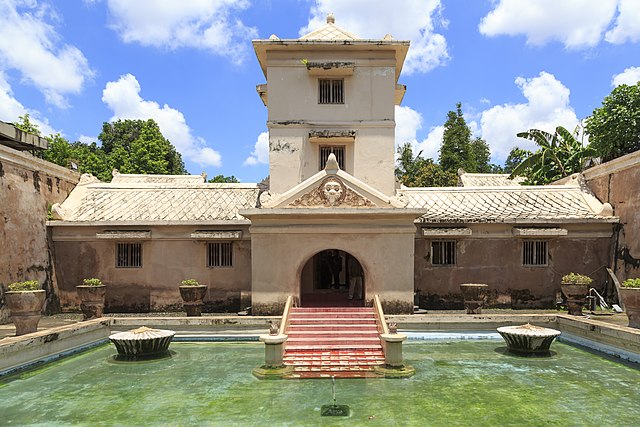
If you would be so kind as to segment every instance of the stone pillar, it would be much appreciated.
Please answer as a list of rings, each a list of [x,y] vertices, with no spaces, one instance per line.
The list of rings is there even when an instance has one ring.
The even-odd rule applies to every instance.
[[[265,343],[265,364],[259,367],[253,369],[253,375],[260,379],[279,379],[291,374],[293,370],[291,366],[285,366],[283,362],[284,344],[289,336],[282,334],[277,335],[260,335],[259,340]]]
[[[385,363],[387,367],[396,368],[404,366],[403,360],[402,349],[402,342],[406,340],[408,336],[401,334],[380,334],[381,338],[385,343]]]

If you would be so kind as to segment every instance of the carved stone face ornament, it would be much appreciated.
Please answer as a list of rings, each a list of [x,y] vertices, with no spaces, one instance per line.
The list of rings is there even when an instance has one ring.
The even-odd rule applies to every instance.
[[[336,206],[343,200],[345,195],[345,191],[344,187],[342,183],[336,179],[332,178],[323,182],[321,186],[321,193],[325,202],[331,206]]]

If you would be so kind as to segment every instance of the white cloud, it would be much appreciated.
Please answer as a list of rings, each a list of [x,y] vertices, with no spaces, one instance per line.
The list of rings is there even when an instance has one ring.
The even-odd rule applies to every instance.
[[[47,102],[63,108],[68,106],[67,95],[80,93],[86,83],[93,75],[87,60],[78,48],[61,42],[61,38],[52,25],[45,21],[45,16],[54,21],[59,17],[49,6],[38,6],[35,1],[27,2],[12,0],[0,1],[0,14],[2,21],[0,28],[0,66],[6,70],[11,69],[18,70],[24,82],[33,85],[44,94]]]
[[[247,52],[248,41],[257,36],[257,29],[245,26],[236,14],[250,6],[248,0],[192,0],[186,1],[164,0],[108,0],[108,6],[112,21],[111,26],[126,43],[136,42],[142,45],[174,49],[185,47],[204,49],[226,57],[236,63],[241,63]]]
[[[493,158],[500,162],[504,161],[513,147],[517,146],[521,148],[533,150],[537,148],[533,142],[516,137],[516,134],[534,128],[552,132],[560,125],[572,131],[579,121],[569,102],[570,91],[551,74],[542,71],[538,76],[528,79],[519,76],[515,81],[516,85],[520,88],[527,102],[519,104],[507,104],[497,105],[482,112],[481,119],[481,137],[489,144]]]
[[[47,136],[51,134],[55,134],[60,132],[50,126],[47,119],[41,117],[39,112],[27,109],[23,104],[13,97],[13,93],[10,85],[7,81],[2,71],[0,69],[0,120],[11,123],[19,122],[19,116],[29,113],[30,115],[29,120],[39,126],[42,136]]]
[[[434,19],[439,19],[442,25],[447,25],[440,17],[441,4],[439,0],[404,0],[401,7],[396,3],[389,1],[352,0],[347,2],[343,0],[316,0],[314,5],[311,9],[311,17],[308,24],[299,31],[301,36],[326,24],[326,17],[328,13],[334,13],[337,26],[362,38],[381,39],[389,32],[396,40],[410,40],[411,44],[403,70],[407,75],[416,72],[425,72],[447,62],[448,56],[446,40],[441,34],[434,33]]]
[[[619,14],[616,20],[614,28],[609,31],[605,34],[605,40],[614,44],[620,44],[628,41],[631,42],[636,42],[640,41],[640,2],[637,0],[619,0],[618,10]]]
[[[538,0],[534,1],[526,0],[500,0],[493,10],[483,18],[479,26],[480,32],[486,36],[511,35],[526,35],[528,44],[537,45],[543,45],[553,40],[563,43],[566,48],[579,48],[592,47],[598,44],[614,16],[618,0]],[[627,32],[627,20],[623,21],[619,19],[619,25],[623,25],[621,32]],[[637,4],[637,0],[630,1]]]
[[[262,132],[258,137],[253,150],[249,157],[245,160],[244,165],[254,166],[260,164],[269,164],[269,136],[268,132]]]
[[[611,83],[613,87],[616,87],[623,84],[634,85],[640,81],[640,67],[628,67],[621,73],[614,75]]]
[[[157,102],[145,100],[140,96],[141,87],[136,78],[130,74],[122,75],[116,82],[108,82],[103,92],[102,101],[115,113],[111,120],[124,119],[154,119],[158,124],[162,133],[177,149],[185,158],[202,166],[208,166],[221,167],[221,154],[207,146],[205,141],[201,138],[193,136],[192,132],[186,122],[184,115],[179,111],[165,104],[161,107]]]
[[[96,136],[89,136],[81,134],[77,139],[78,141],[83,143],[86,144],[90,144],[94,142],[96,142],[99,146],[100,142]]]
[[[418,142],[417,135],[418,131],[422,128],[423,120],[421,113],[406,106],[395,106],[395,119],[396,123],[395,134],[395,139],[396,147],[403,145],[407,142],[411,143],[414,155],[422,152],[422,158],[431,158],[437,161],[438,155],[438,151],[441,145],[444,128],[443,126],[438,126],[431,128],[426,138]]]

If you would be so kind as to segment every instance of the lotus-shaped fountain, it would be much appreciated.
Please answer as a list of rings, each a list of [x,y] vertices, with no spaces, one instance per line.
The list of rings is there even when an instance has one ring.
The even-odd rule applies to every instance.
[[[558,330],[536,326],[528,323],[520,326],[509,326],[496,328],[506,342],[509,351],[520,354],[549,354],[552,341],[562,333]]]
[[[109,336],[109,338],[114,344],[120,356],[137,358],[162,354],[166,353],[176,331],[156,329],[145,327],[141,327],[130,331],[116,333]]]

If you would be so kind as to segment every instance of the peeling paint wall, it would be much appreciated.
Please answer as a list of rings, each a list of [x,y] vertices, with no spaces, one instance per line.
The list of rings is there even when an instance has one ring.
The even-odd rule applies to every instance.
[[[102,233],[106,230],[123,230],[131,227],[108,227],[93,225],[84,226],[71,224],[65,225],[61,222],[50,226],[56,253],[56,271],[62,311],[78,310],[80,303],[75,288],[84,278],[99,277],[107,286],[105,312],[141,312],[182,311],[182,302],[178,287],[183,279],[196,279],[202,284],[209,285],[203,312],[237,312],[245,307],[240,299],[251,292],[251,248],[247,228],[243,227],[243,240],[233,240],[233,267],[207,267],[207,241],[190,239],[191,232],[209,227],[203,225],[133,226],[135,230],[150,230],[152,239],[138,241],[142,246],[142,268],[116,268],[116,244],[132,240],[98,239],[95,233]]]
[[[48,243],[46,222],[49,205],[63,201],[79,181],[79,175],[61,167],[34,157],[28,153],[18,151],[4,146],[0,146],[0,289],[0,322],[8,322],[8,311],[4,305],[2,294],[8,284],[16,281],[31,280],[38,280],[47,292],[45,311],[50,313],[59,310],[59,302],[57,298],[56,285],[53,272],[52,252]]]
[[[560,287],[561,277],[571,271],[589,275],[594,279],[594,287],[601,290],[606,280],[605,267],[609,266],[612,230],[614,226],[610,224],[562,226],[568,229],[568,237],[546,239],[548,247],[548,266],[523,266],[523,239],[511,237],[511,225],[490,224],[472,227],[474,237],[456,239],[456,265],[433,265],[431,261],[431,239],[417,238],[415,242],[415,285],[420,307],[430,309],[463,309],[463,302],[460,283],[486,283],[489,287],[488,306],[498,308],[554,308]]]
[[[584,171],[584,175],[590,188],[601,201],[610,203],[614,209],[614,214],[619,217],[621,227],[617,235],[617,246],[612,249],[614,262],[616,266],[615,273],[620,280],[640,277],[640,151],[638,151]]]

